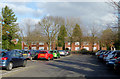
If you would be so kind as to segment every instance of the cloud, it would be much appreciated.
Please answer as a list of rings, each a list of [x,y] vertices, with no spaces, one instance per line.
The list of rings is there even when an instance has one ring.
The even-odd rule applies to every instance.
[[[108,3],[98,2],[58,2],[60,3],[54,2],[50,2],[52,3],[44,3],[43,5],[39,5],[39,3],[37,3],[37,6],[40,8],[44,8],[44,12],[46,13],[50,13],[48,14],[54,16],[72,17],[70,16],[75,17],[80,17],[82,22],[84,23],[82,24],[89,25],[91,24],[95,21],[99,21],[101,22],[97,22],[100,24],[105,21],[108,23],[109,21],[109,24],[112,20],[113,18],[114,21],[115,17],[112,17],[112,19],[111,18],[111,16],[114,16],[114,9],[107,4]]]
[[[107,2],[111,0],[109,0],[4,0],[1,2]],[[118,2],[120,0],[112,0]]]
[[[6,6],[6,5],[14,11],[16,15],[21,16],[27,16],[31,17],[29,16],[33,17],[31,16],[36,17],[37,15],[41,15],[43,11],[42,10],[38,8],[39,9],[36,9],[29,7],[26,6],[26,3],[0,3],[1,7],[0,9]]]

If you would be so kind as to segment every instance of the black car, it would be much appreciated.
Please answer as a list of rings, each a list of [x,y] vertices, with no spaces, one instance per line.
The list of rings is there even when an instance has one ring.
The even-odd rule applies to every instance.
[[[7,51],[9,52],[4,52],[0,53],[0,59],[1,63],[0,61],[0,67],[5,68],[9,71],[13,69],[12,68],[17,66],[21,66],[25,67],[27,63],[27,61],[19,52],[11,51]]]

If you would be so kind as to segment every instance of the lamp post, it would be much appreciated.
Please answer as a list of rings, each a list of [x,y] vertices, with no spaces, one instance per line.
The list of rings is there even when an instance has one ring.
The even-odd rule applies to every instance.
[[[50,38],[50,51],[51,49],[51,33],[52,31],[49,32],[50,36],[49,34]]]
[[[1,30],[1,38],[0,41],[1,39],[0,43],[1,41],[0,45],[2,50],[2,21],[3,19],[1,14],[0,18],[0,22]]]

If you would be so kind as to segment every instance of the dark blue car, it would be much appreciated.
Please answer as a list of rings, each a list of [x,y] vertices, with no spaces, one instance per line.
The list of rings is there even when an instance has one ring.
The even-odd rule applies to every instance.
[[[12,70],[12,68],[17,66],[21,66],[25,67],[27,63],[27,61],[19,52],[11,51],[7,51],[9,52],[4,52],[0,53],[0,67],[5,68],[7,68],[5,69],[9,71]]]

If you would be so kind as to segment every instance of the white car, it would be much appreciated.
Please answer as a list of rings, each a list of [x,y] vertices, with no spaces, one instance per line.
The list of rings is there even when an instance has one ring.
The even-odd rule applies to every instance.
[[[67,54],[67,52],[63,50],[59,50],[60,55],[62,56],[66,56]]]

